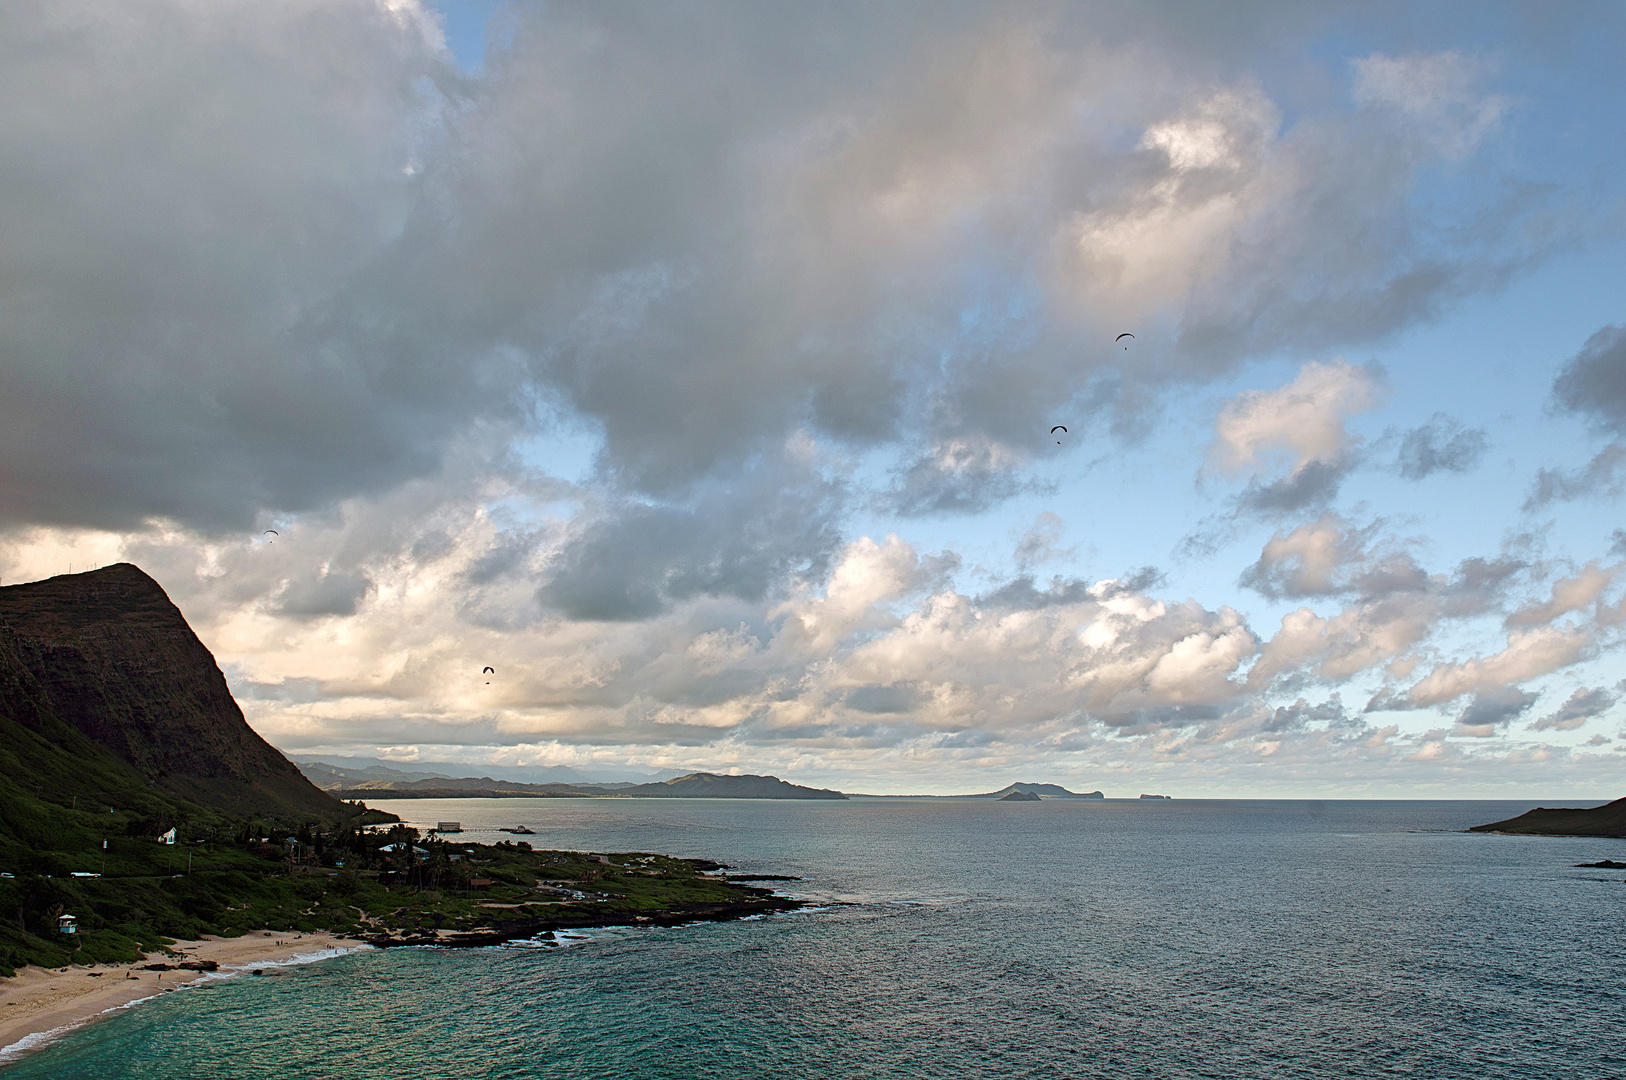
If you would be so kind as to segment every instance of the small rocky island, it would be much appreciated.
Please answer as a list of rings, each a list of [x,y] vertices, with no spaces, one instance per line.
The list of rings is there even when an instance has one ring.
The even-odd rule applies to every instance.
[[[1515,818],[1473,827],[1467,831],[1527,835],[1572,836],[1589,837],[1626,837],[1626,797],[1601,806],[1587,809],[1567,808],[1535,808]]]

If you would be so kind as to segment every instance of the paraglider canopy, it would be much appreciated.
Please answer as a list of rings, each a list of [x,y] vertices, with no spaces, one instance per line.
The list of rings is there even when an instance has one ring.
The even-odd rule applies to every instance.
[[[1120,341],[1125,338],[1129,338],[1134,339],[1134,334],[1126,332],[1119,335],[1114,341]]]
[[[494,668],[487,666],[483,668],[483,674],[494,674]]]
[[[1061,425],[1056,425],[1051,430],[1051,435],[1058,431],[1065,433],[1069,430],[1065,426]]]
[[[279,536],[280,534],[275,530],[268,529],[263,532],[261,536]],[[268,541],[268,543],[274,543],[274,541]]]

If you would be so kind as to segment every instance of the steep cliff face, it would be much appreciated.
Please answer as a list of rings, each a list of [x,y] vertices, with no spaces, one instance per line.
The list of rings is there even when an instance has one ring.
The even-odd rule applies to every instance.
[[[232,814],[336,818],[350,815],[350,808],[313,786],[291,762],[258,736],[246,723],[214,659],[155,580],[131,564],[119,564],[95,571],[0,588],[0,705],[10,720],[49,738],[47,718],[55,717],[170,794]]]

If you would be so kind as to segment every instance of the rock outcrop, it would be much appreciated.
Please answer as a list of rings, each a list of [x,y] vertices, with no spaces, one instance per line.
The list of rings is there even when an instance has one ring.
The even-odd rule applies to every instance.
[[[0,588],[0,707],[6,718],[46,741],[62,742],[59,722],[108,752],[157,787],[183,799],[230,814],[333,819],[353,816],[354,810],[309,783],[296,766],[249,728],[217,664],[158,583],[134,565],[118,564],[95,571]]]

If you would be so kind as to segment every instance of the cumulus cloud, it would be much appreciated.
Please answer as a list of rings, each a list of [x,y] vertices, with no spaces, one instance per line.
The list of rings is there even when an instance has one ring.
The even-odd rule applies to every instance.
[[[1413,707],[1443,704],[1467,694],[1503,694],[1513,684],[1528,681],[1575,664],[1591,655],[1596,643],[1588,631],[1578,628],[1540,627],[1509,632],[1505,649],[1488,656],[1439,664],[1407,691],[1402,700]]]
[[[1331,502],[1358,457],[1358,441],[1346,430],[1345,416],[1376,407],[1384,391],[1383,373],[1371,365],[1355,366],[1340,360],[1329,364],[1306,363],[1293,382],[1275,391],[1247,391],[1226,403],[1215,422],[1215,439],[1209,454],[1209,468],[1229,476],[1251,474],[1250,483],[1236,500],[1240,511],[1277,515]],[[1266,478],[1285,464],[1286,476]]]
[[[1606,712],[1617,700],[1617,695],[1606,688],[1589,689],[1582,687],[1575,690],[1567,700],[1554,712],[1540,718],[1530,726],[1532,731],[1568,731],[1578,729],[1588,721]]]
[[[1504,623],[1510,627],[1528,627],[1549,623],[1563,615],[1580,610],[1598,601],[1606,589],[1613,583],[1618,567],[1602,567],[1595,561],[1587,564],[1576,575],[1555,581],[1547,600],[1523,607],[1507,616]]]
[[[1626,326],[1604,326],[1589,337],[1579,352],[1564,365],[1553,386],[1554,402],[1561,409],[1580,414],[1605,429],[1626,434]]]
[[[1249,685],[1259,689],[1303,679],[1337,683],[1380,665],[1402,678],[1417,663],[1413,652],[1444,626],[1496,612],[1529,564],[1508,556],[1463,559],[1451,573],[1428,573],[1403,546],[1378,541],[1378,523],[1359,528],[1331,514],[1271,538],[1257,562],[1243,575],[1242,583],[1273,599],[1337,598],[1346,602],[1344,609],[1326,616],[1305,605],[1283,616],[1278,632],[1266,642],[1248,674]],[[1379,699],[1387,705],[1393,698],[1384,694]]]
[[[1396,110],[1415,124],[1419,136],[1432,142],[1450,157],[1462,157],[1499,125],[1509,105],[1503,95],[1486,94],[1481,88],[1486,66],[1479,60],[1453,50],[1439,53],[1398,56],[1375,54],[1352,61],[1356,76],[1355,97],[1360,103]]]
[[[1502,730],[1514,719],[1530,708],[1539,697],[1539,693],[1522,691],[1512,687],[1501,687],[1476,693],[1458,717],[1452,731],[1455,735],[1487,739]]]
[[[1497,137],[1508,110],[1492,69],[1457,52],[1384,52],[1328,63],[1325,97],[1259,74],[1331,16],[1290,6],[1236,10],[943,3],[927,23],[905,8],[512,6],[509,38],[474,79],[458,74],[430,12],[410,0],[61,2],[0,10],[0,221],[0,548],[10,578],[131,557],[158,575],[228,665],[255,724],[285,747],[542,747],[562,761],[634,747],[714,765],[777,759],[810,770],[885,752],[898,767],[1080,754],[1217,767],[1227,753],[1284,761],[1401,761],[1402,735],[1297,699],[1301,683],[1346,679],[1381,665],[1398,686],[1426,676],[1481,696],[1562,658],[1557,617],[1602,600],[1532,602],[1509,623],[1511,660],[1418,652],[1448,620],[1498,617],[1520,561],[1493,557],[1427,573],[1411,548],[1333,514],[1277,533],[1244,580],[1265,598],[1343,605],[1327,616],[1303,606],[1264,644],[1238,610],[1175,595],[1151,568],[1105,581],[1075,573],[1055,522],[1044,517],[973,596],[953,554],[921,554],[890,521],[974,514],[1045,491],[1083,437],[1148,437],[1169,401],[1266,356],[1322,357],[1393,334],[1566,242],[1547,196],[1517,182],[1455,185],[1449,215],[1420,195]],[[1218,416],[1210,469],[1242,485],[1233,508],[1274,518],[1329,506],[1363,451],[1345,424],[1386,392],[1377,367],[1308,362],[1288,386],[1238,396]],[[1403,438],[1398,466],[1409,477],[1473,467],[1483,435],[1439,418]],[[1584,349],[1555,386],[1555,400],[1607,426],[1610,339]],[[1057,421],[1081,434],[1062,448],[1043,435]],[[1506,181],[1501,159],[1485,155],[1480,176]],[[576,439],[556,462],[534,445]],[[283,533],[274,546],[248,539],[268,523]],[[860,512],[889,519],[861,537]]]
[[[1217,419],[1211,458],[1214,468],[1229,475],[1265,470],[1272,455],[1284,455],[1295,472],[1314,462],[1338,462],[1349,452],[1353,441],[1344,424],[1347,414],[1373,409],[1381,397],[1383,382],[1381,372],[1369,365],[1352,365],[1340,360],[1328,364],[1306,363],[1293,382],[1275,391],[1247,391],[1226,404]]]
[[[1612,441],[1596,453],[1585,466],[1572,470],[1544,467],[1538,470],[1524,505],[1525,511],[1537,511],[1555,502],[1566,502],[1599,495],[1618,497],[1626,484],[1619,472],[1626,461],[1626,445]]]
[[[1402,438],[1396,462],[1400,474],[1407,479],[1419,480],[1438,472],[1468,473],[1478,464],[1489,446],[1489,435],[1482,429],[1466,428],[1458,421],[1442,413],[1436,413],[1427,424],[1407,431]]]

